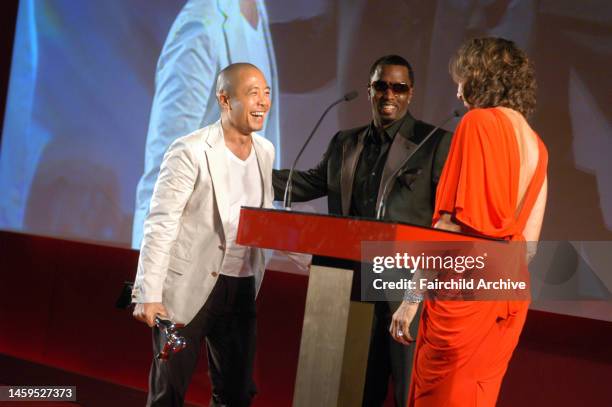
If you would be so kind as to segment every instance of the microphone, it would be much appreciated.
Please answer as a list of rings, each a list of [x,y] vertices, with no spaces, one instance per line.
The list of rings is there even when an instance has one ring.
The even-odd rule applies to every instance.
[[[284,193],[283,205],[284,209],[290,209],[291,207],[292,177],[296,166],[307,145],[308,145],[327,113],[335,106],[343,102],[351,101],[358,96],[358,91],[351,91],[342,96],[341,98],[335,101],[327,107],[317,122],[309,136],[298,153],[290,169]]]
[[[453,110],[452,114],[441,124],[437,126],[427,134],[423,140],[417,145],[393,174],[388,179],[384,186],[377,210],[376,215],[376,219],[380,220],[384,217],[386,210],[386,199],[387,201],[390,185],[406,170],[404,168],[410,159],[428,140],[432,135],[451,120],[461,116],[458,110]]]
[[[358,96],[358,92],[356,91],[351,91],[343,96],[343,100],[346,101],[350,101],[354,99]]]

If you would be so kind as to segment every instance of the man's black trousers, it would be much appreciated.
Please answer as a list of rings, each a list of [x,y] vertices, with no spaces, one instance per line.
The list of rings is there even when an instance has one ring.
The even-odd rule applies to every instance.
[[[394,406],[399,407],[406,406],[408,397],[415,343],[408,346],[403,345],[395,341],[389,333],[389,328],[393,314],[399,303],[390,303],[383,301],[377,301],[375,305],[366,376],[363,401],[363,407],[383,407],[387,395],[390,377],[392,378],[394,393]],[[411,335],[416,338],[420,313],[420,308],[410,328]]]
[[[223,406],[238,407],[249,406],[256,392],[256,388],[252,378],[255,353],[256,332],[255,282],[254,277],[241,278],[219,275],[218,280],[205,304],[190,323],[180,330],[180,334],[186,338],[187,346],[184,350],[170,356],[169,360],[163,361],[154,358],[150,372],[147,406],[159,406],[168,407],[183,406],[185,394],[196,366],[202,348],[205,342],[208,358],[209,374],[212,386],[212,395],[211,406],[219,407]],[[156,326],[153,330],[153,346],[154,356],[158,353],[165,342],[164,336]]]

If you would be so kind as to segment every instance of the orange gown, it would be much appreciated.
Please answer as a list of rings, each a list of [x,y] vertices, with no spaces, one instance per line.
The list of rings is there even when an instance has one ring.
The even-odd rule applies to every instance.
[[[524,324],[529,301],[432,301],[424,301],[416,347],[408,407],[495,406],[502,380]],[[433,221],[434,225],[444,213],[450,213],[455,221],[473,233],[511,240],[524,240],[522,233],[545,179],[547,164],[547,150],[538,137],[539,157],[535,172],[526,190],[520,210],[516,214],[520,169],[520,154],[513,124],[500,108],[471,109],[461,121],[455,133],[438,187]]]

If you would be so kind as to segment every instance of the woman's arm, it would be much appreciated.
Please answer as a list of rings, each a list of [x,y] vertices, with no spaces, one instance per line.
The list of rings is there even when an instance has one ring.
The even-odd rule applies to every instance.
[[[393,315],[389,331],[394,340],[405,345],[409,345],[415,339],[410,335],[409,328],[417,312],[419,304],[422,300],[424,290],[415,289],[407,291],[405,295],[404,300]],[[450,214],[443,214],[433,228],[449,231],[458,232],[462,231],[461,225],[454,222]],[[424,271],[417,269],[413,277],[413,281],[418,281],[424,277]]]

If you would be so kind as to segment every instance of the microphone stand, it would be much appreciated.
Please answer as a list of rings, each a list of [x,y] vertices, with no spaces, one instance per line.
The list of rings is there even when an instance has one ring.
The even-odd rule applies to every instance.
[[[284,193],[283,204],[284,209],[290,210],[292,201],[291,196],[293,183],[291,179],[298,161],[320,125],[327,114],[333,107],[343,102],[355,99],[358,95],[358,91],[353,91],[346,94],[341,98],[335,101],[325,109],[306,141],[301,148],[296,157],[290,169]]]

